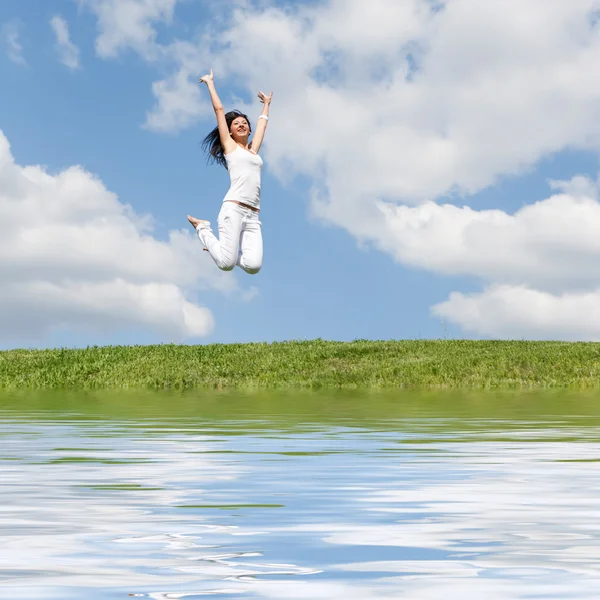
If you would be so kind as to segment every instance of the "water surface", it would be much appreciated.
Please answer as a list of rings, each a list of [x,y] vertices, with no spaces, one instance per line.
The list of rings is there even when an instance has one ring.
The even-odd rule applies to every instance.
[[[58,599],[168,598],[355,599],[388,598],[437,599],[600,598],[600,422],[598,394],[568,392],[438,393],[396,392],[234,394],[218,393],[4,393],[0,395],[0,580],[1,598],[37,600]]]

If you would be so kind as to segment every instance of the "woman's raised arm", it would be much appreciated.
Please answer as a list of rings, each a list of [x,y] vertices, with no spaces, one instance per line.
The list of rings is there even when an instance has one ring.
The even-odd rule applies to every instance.
[[[261,102],[264,104],[262,114],[259,116],[254,135],[251,143],[251,147],[254,152],[258,153],[263,140],[267,124],[270,105],[272,97],[272,91],[268,96],[262,92],[258,92],[258,96]]]
[[[225,155],[235,150],[236,143],[231,137],[229,129],[225,117],[224,109],[214,85],[212,68],[209,74],[203,76],[198,80],[207,84],[217,121],[220,139]]]

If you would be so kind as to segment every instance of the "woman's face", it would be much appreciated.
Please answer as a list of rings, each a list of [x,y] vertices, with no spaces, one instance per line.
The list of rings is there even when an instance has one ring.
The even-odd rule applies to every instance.
[[[250,130],[249,125],[247,121],[244,117],[237,117],[232,123],[230,127],[230,133],[234,140],[238,141],[246,140],[250,134]]]

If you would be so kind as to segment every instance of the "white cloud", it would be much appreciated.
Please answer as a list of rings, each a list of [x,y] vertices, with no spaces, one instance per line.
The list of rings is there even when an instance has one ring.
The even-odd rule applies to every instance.
[[[600,139],[600,79],[594,76],[600,69],[595,58],[600,48],[600,38],[590,20],[593,9],[600,8],[599,0],[575,0],[571,3],[515,0],[483,7],[477,0],[449,0],[440,11],[430,0],[373,0],[368,6],[361,0],[331,0],[327,3],[296,5],[296,9],[254,8],[246,3],[232,11],[224,29],[211,21],[198,43],[178,42],[167,46],[155,44],[156,33],[150,26],[143,36],[119,36],[121,45],[143,50],[139,53],[164,56],[178,65],[173,80],[214,67],[218,85],[229,77],[253,93],[260,87],[275,91],[267,154],[273,169],[311,176],[325,193],[320,215],[348,228],[345,212],[364,205],[374,215],[378,199],[418,203],[457,189],[472,194],[506,174],[519,172],[547,154],[570,146],[595,147]],[[101,36],[118,37],[119,30],[102,24],[117,22],[117,7],[107,0],[81,0],[103,9]],[[138,8],[134,14],[145,23],[159,19],[158,7],[166,2],[130,2]],[[184,101],[179,120],[174,106],[169,120],[177,124],[188,121],[189,107]],[[161,82],[154,89],[173,87]],[[379,26],[366,26],[371,19]],[[169,17],[175,3],[169,2]]]
[[[3,24],[0,30],[0,39],[10,60],[14,63],[21,66],[27,66],[27,62],[22,54],[23,49],[19,39],[20,35],[20,31],[19,22],[15,20]]]
[[[600,275],[600,214],[599,191],[596,183],[584,177],[577,177],[567,182],[550,182],[556,193],[545,199],[523,207],[512,215],[500,210],[474,210],[466,206],[440,205],[430,202],[414,207],[380,203],[381,221],[366,224],[363,232],[364,238],[374,240],[379,248],[393,255],[398,262],[441,274],[473,276],[483,281],[486,287],[482,293],[469,294],[453,293],[448,300],[433,307],[434,314],[457,324],[468,332],[498,338],[600,340]]]
[[[154,47],[154,51],[174,61],[177,75],[154,86],[158,109],[148,115],[148,126],[167,132],[193,124],[202,113],[201,101],[186,76],[198,69],[214,68],[218,86],[229,80],[253,93],[258,89],[275,90],[265,153],[268,167],[284,182],[301,175],[313,180],[312,209],[314,216],[341,227],[361,241],[368,241],[403,263],[450,275],[468,274],[483,279],[486,289],[524,288],[534,293],[524,296],[533,311],[542,297],[552,296],[554,302],[568,307],[567,294],[589,293],[600,284],[595,275],[598,206],[595,198],[564,193],[522,209],[516,215],[434,203],[444,197],[468,197],[508,176],[520,175],[545,156],[570,148],[597,151],[600,147],[600,32],[596,17],[600,0],[562,2],[507,0],[501,3],[483,3],[478,0],[407,0],[401,3],[394,0],[332,0],[281,9],[268,4],[240,3],[221,27],[212,22],[201,40]],[[545,335],[557,332],[548,319],[547,326],[514,329],[514,335]],[[565,337],[585,335],[582,328],[572,324],[557,328]],[[483,322],[468,325],[481,335],[491,330]],[[482,301],[480,310],[491,310],[491,305]],[[155,34],[148,34],[145,41],[154,42]]]
[[[188,73],[182,69],[166,80],[158,81],[153,84],[153,92],[157,102],[153,110],[148,112],[145,125],[149,129],[164,132],[175,132],[185,129],[195,123],[202,115],[212,111],[212,107],[201,93],[198,84],[191,81]]]
[[[214,323],[210,311],[197,303],[201,290],[212,289],[227,293],[236,289],[236,280],[217,270],[190,228],[170,232],[165,242],[152,237],[152,217],[138,215],[103,186],[101,180],[75,165],[53,176],[39,166],[19,166],[14,162],[7,138],[0,132],[0,329],[0,339],[43,339],[44,335],[57,328],[95,329],[105,331],[144,326],[167,339],[203,336],[211,332]]]
[[[79,58],[79,49],[71,42],[69,34],[68,25],[65,19],[59,16],[55,16],[50,20],[50,24],[55,34],[60,60],[64,65],[71,69],[76,69],[80,67]]]
[[[97,16],[99,33],[96,42],[96,53],[103,58],[114,58],[124,49],[131,48],[147,60],[153,60],[160,54],[159,47],[156,43],[157,32],[153,26],[153,22],[171,22],[173,10],[177,0],[78,0],[81,6],[85,6],[92,10]]]
[[[390,0],[370,3],[369,10],[378,5],[383,29],[365,27],[356,44],[355,25],[340,27],[339,22],[363,22],[366,4],[357,1],[331,2],[293,14],[276,10],[238,12],[229,30],[219,35],[223,45],[216,51],[230,73],[252,90],[261,85],[275,90],[268,154],[271,165],[311,176],[326,193],[320,215],[355,232],[363,220],[358,218],[347,221],[347,211],[375,211],[378,198],[415,204],[457,190],[471,194],[495,182],[499,176],[518,172],[550,152],[569,146],[588,147],[597,143],[600,136],[599,114],[600,84],[591,74],[600,70],[594,57],[600,49],[600,39],[588,24],[589,11],[598,3],[591,0],[580,0],[573,3],[515,2],[486,6],[472,0],[452,0],[438,13],[426,9],[432,3],[416,0],[402,4],[402,11]],[[386,42],[388,29],[399,29],[395,44]],[[418,70],[409,77],[409,59],[417,62]]]
[[[392,254],[399,262],[449,275],[464,275],[475,276],[485,281],[515,285],[531,285],[538,289],[551,291],[592,289],[600,284],[600,206],[597,189],[593,181],[579,176],[570,182],[553,182],[559,192],[544,200],[525,206],[512,214],[499,210],[475,210],[467,206],[441,205],[428,202],[417,207],[395,206],[388,203],[380,203],[381,217],[376,231],[365,227],[364,235],[376,240],[381,249]]]
[[[460,325],[464,330],[498,339],[540,339],[582,341],[600,341],[600,286],[589,292],[552,294],[522,286],[494,285],[480,293],[466,294],[455,292],[451,294],[449,299],[433,307],[434,314]]]
[[[156,102],[152,110],[147,112],[144,126],[148,129],[165,133],[173,133],[194,125],[210,107],[209,103],[202,97],[194,70],[201,61],[202,52],[196,45],[186,42],[175,42],[167,46],[157,43],[157,32],[155,26],[158,23],[170,24],[177,0],[78,0],[79,4],[92,10],[98,18],[98,35],[96,41],[96,53],[103,58],[115,58],[123,51],[132,50],[149,62],[161,59],[165,61],[174,61],[177,66],[176,72],[162,80],[154,82],[152,89]]]

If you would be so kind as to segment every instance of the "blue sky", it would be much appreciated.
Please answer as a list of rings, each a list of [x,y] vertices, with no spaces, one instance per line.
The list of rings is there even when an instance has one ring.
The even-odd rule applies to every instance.
[[[594,27],[584,24],[595,3],[582,0],[562,8],[537,5],[518,9],[523,31],[515,33],[512,23],[471,9],[472,22],[460,24],[460,10],[470,10],[467,0],[448,1],[442,11],[428,13],[426,0],[376,0],[370,6],[377,26],[370,26],[359,2],[234,3],[163,0],[4,1],[0,5],[0,78],[0,130],[9,143],[15,169],[0,175],[0,209],[7,215],[0,275],[9,299],[0,303],[0,348],[167,342],[205,343],[304,339],[505,338],[600,339],[600,317],[589,316],[599,297],[600,278],[595,274],[598,205],[596,194],[599,89],[587,64],[600,42]],[[229,183],[225,169],[207,165],[199,144],[214,122],[206,90],[194,82],[212,66],[224,106],[242,108],[255,118],[262,108],[255,96],[258,87],[275,93],[264,148],[262,210],[265,262],[259,275],[218,272],[186,223],[186,213],[214,221]],[[77,164],[83,169],[85,184],[75,195],[78,217],[74,219],[60,192],[42,175],[25,195],[10,183],[40,165],[51,179]],[[134,234],[118,253],[121,233],[143,215],[153,215],[153,230]],[[58,46],[51,19],[59,16],[68,29],[71,54]],[[90,209],[87,186],[100,180],[103,190]],[[93,242],[87,227],[104,227],[101,244]],[[162,80],[174,93],[161,99],[156,83]],[[519,53],[507,57],[506,41],[512,40]],[[416,61],[416,74],[407,78],[407,61]],[[120,205],[130,205],[136,216],[122,216]],[[127,285],[119,293],[110,288],[117,279]],[[181,231],[178,244],[169,241],[173,231]],[[521,218],[514,214],[525,206],[531,209]],[[567,182],[550,189],[549,179]],[[179,307],[189,301],[189,315]],[[575,23],[575,34],[564,33]]]

